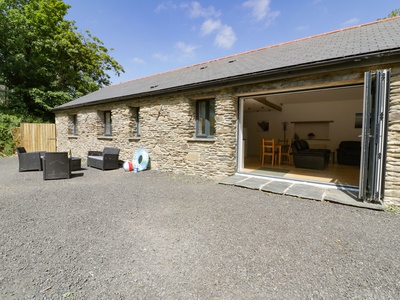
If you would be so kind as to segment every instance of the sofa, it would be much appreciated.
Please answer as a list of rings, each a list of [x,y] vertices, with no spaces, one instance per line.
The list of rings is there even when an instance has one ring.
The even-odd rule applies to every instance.
[[[338,164],[343,165],[349,165],[358,166],[360,165],[361,153],[361,142],[359,141],[341,141],[338,148],[336,151],[337,151],[337,158]]]
[[[293,141],[291,145],[292,149],[293,157],[293,161],[296,168],[302,168],[322,170],[328,165],[331,152],[329,149],[311,149],[307,141],[302,139],[298,139]]]
[[[109,170],[118,169],[119,167],[119,154],[120,150],[117,148],[106,147],[101,151],[90,151],[88,152],[87,161],[87,166],[97,168],[103,170]]]

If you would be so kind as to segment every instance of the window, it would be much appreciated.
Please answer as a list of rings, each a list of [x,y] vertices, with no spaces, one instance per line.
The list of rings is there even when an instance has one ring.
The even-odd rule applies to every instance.
[[[138,107],[132,107],[130,108],[131,112],[131,116],[132,120],[131,119],[132,129],[132,133],[133,137],[140,137],[140,123],[139,112],[140,108]]]
[[[196,104],[196,137],[205,138],[213,137],[215,133],[215,100],[199,100]]]
[[[104,135],[107,136],[111,136],[112,134],[112,126],[111,111],[105,111],[104,114]]]
[[[70,135],[74,135],[74,136],[78,135],[77,120],[77,116],[76,114],[74,115],[70,115],[69,118],[68,134]]]

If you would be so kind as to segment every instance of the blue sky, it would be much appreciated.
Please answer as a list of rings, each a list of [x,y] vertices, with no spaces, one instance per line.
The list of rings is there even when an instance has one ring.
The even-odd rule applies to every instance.
[[[375,21],[379,18],[384,18],[393,10],[400,7],[400,0],[301,0],[227,0],[211,1],[201,0],[195,1],[183,0],[63,0],[71,6],[66,19],[75,21],[80,32],[87,30],[104,42],[106,47],[115,49],[110,53],[124,68],[125,72],[119,78],[110,72],[114,84],[222,57],[343,28]]]

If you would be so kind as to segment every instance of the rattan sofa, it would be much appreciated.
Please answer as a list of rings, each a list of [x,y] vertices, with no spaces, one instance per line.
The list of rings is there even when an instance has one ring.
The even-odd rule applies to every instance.
[[[103,151],[90,151],[88,152],[87,161],[87,166],[97,168],[103,170],[107,170],[118,169],[119,167],[119,154],[120,150],[117,148],[105,147]]]

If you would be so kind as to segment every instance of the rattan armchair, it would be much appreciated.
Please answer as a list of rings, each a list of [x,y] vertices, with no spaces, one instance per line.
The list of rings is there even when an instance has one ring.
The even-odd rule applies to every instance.
[[[25,148],[23,147],[17,147],[18,158],[19,162],[19,172],[27,171],[31,171],[35,170],[40,171],[42,170],[41,156],[43,156],[45,152],[27,152]]]
[[[120,150],[117,148],[105,147],[103,151],[90,151],[88,152],[87,161],[87,166],[97,168],[103,170],[107,170],[118,169],[119,167],[119,154]]]
[[[71,176],[71,172],[70,159],[67,152],[46,152],[43,158],[43,180],[56,179],[69,179]]]

